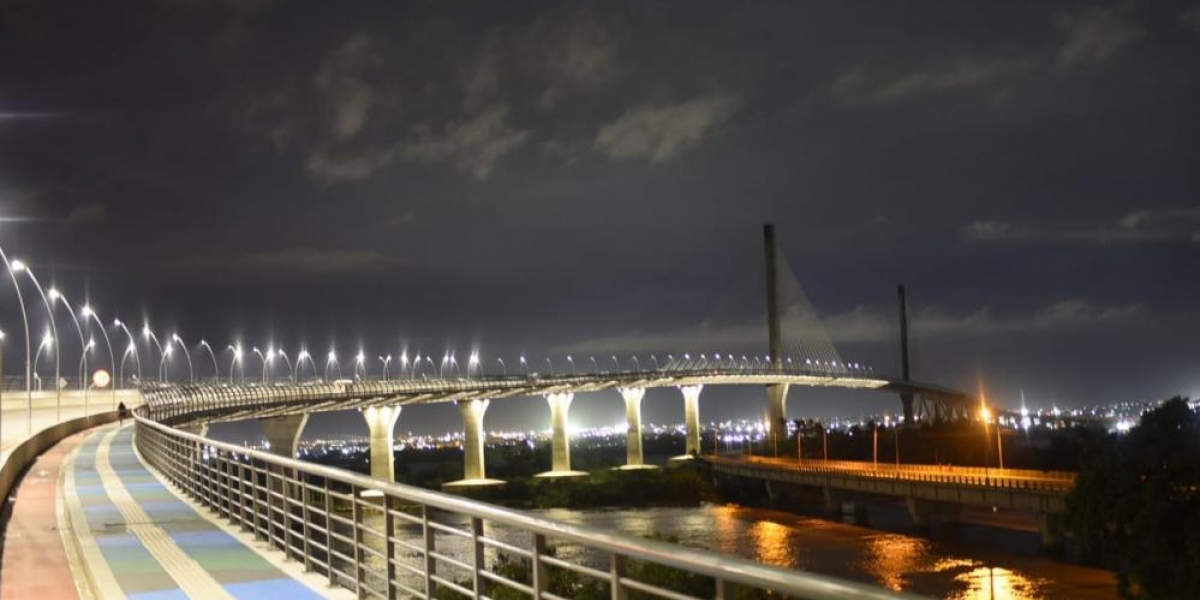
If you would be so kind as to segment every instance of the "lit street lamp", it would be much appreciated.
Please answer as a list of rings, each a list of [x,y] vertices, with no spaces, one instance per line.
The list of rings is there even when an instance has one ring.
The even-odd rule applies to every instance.
[[[161,355],[159,368],[160,378],[165,382],[169,380],[167,376],[167,361],[172,353],[172,346],[167,346]]]
[[[79,369],[81,373],[86,373],[87,369],[87,354],[91,349],[95,347],[95,339],[89,339],[87,343],[83,347],[83,351],[81,352],[81,356]],[[83,383],[85,412],[84,413],[84,417],[89,414],[89,399],[88,388],[91,386],[84,382]]]
[[[194,383],[195,379],[194,376],[194,370],[191,358],[190,357],[190,353],[183,341],[177,333],[172,333],[172,340],[178,344],[185,354],[189,369],[189,382]]]
[[[214,366],[214,381],[219,381],[219,368],[215,354],[210,346],[203,338],[200,342],[200,346],[207,350]]]
[[[110,367],[114,374],[116,370],[115,359],[110,339],[102,322],[94,311],[89,305],[85,304],[81,309],[80,314],[86,319],[92,319],[99,327],[103,335],[110,358]],[[114,410],[117,404],[116,395],[116,385],[114,384],[111,389]]]
[[[354,374],[356,379],[360,378],[358,374],[360,367],[362,370],[362,378],[360,381],[368,379],[367,378],[365,363],[365,355],[361,348],[356,356],[355,369]]]
[[[130,344],[129,348],[132,349],[139,380],[142,378],[142,371],[140,363],[140,358],[137,353],[135,339],[132,334],[123,322],[119,319],[114,319],[114,325],[121,328],[126,334],[129,340]],[[129,354],[128,348],[126,354]],[[124,355],[122,360],[124,362]]]
[[[22,294],[16,278],[13,266],[2,249],[0,249],[0,257],[8,269],[18,300],[21,312],[25,336],[25,383],[27,399],[27,435],[32,436],[32,367],[31,363],[32,349],[28,318]],[[2,375],[0,375],[0,384],[2,384]]]
[[[56,288],[52,287],[48,291],[48,296],[52,303],[60,301],[66,307],[77,332],[79,338],[81,350],[81,354],[86,352],[85,348],[86,344],[82,333],[82,329],[78,321],[75,313],[69,302],[59,292]],[[80,381],[80,387],[83,389],[85,397],[85,407],[87,403],[87,386],[82,365],[78,373]],[[85,362],[81,360],[81,365]]]
[[[241,363],[243,352],[239,343],[236,347],[230,344],[227,348],[232,354],[229,371],[229,382],[232,386],[234,377],[234,365],[237,364],[241,373],[241,381],[244,385],[244,369]]]
[[[342,372],[334,350],[330,350],[327,356],[327,360],[324,373],[326,382],[329,378],[330,366],[332,365],[337,367],[338,378],[342,379]]]
[[[382,356],[378,357],[379,360],[382,364],[382,373],[384,382],[389,380],[388,368],[389,364],[392,359],[392,355],[387,355],[386,358]]]
[[[284,350],[281,349],[276,352],[284,361],[287,369],[287,373],[291,376],[292,382],[295,383],[295,375],[292,363],[286,354]]]
[[[58,334],[55,320],[53,315],[53,311],[48,298],[32,270],[20,260],[14,260],[11,265],[12,271],[19,272],[23,271],[27,273],[34,284],[40,295],[46,308],[53,332],[55,359],[55,368],[54,385],[56,393],[56,421],[61,423],[61,386],[59,385],[60,373],[60,355],[58,345]]]
[[[262,362],[262,382],[265,386],[268,380],[268,357],[263,354],[257,347],[252,347],[252,352],[256,353],[260,358]]]
[[[167,379],[162,371],[161,366],[165,363],[162,359],[163,349],[158,339],[149,327],[148,323],[144,325],[142,333],[147,342],[152,341],[160,353],[160,370],[158,374],[159,379],[165,381]]]

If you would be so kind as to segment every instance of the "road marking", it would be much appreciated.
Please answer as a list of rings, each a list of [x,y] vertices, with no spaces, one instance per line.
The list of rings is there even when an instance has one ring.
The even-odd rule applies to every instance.
[[[126,524],[126,529],[134,534],[185,594],[195,600],[235,600],[232,595],[199,564],[180,548],[161,527],[154,525],[150,516],[138,504],[125,488],[111,464],[110,453],[112,440],[121,428],[114,428],[104,436],[96,453],[96,470],[110,499],[121,514]]]

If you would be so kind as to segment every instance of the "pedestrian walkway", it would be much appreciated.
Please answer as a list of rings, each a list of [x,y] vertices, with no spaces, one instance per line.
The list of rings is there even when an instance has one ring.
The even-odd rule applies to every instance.
[[[31,466],[16,490],[9,521],[5,529],[3,561],[0,565],[0,600],[78,600],[79,595],[64,544],[59,520],[60,480],[60,468],[69,453],[83,441],[87,434],[81,433],[65,439],[45,453]]]
[[[158,600],[314,600],[341,595],[295,579],[174,494],[140,462],[132,447],[132,426],[113,426],[98,429],[86,439],[66,465],[64,490],[73,533],[91,586],[100,599]]]

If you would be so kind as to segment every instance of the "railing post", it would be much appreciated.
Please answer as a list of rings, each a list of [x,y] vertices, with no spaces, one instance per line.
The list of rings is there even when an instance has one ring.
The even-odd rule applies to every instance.
[[[614,553],[610,555],[610,596],[611,600],[627,600],[628,595],[621,581],[626,573],[626,558],[618,554]]]
[[[311,559],[311,512],[309,500],[309,493],[307,476],[301,472],[297,472],[297,478],[300,483],[300,498],[301,504],[303,568],[305,572],[311,571],[312,564]]]
[[[481,518],[474,516],[471,520],[471,534],[473,561],[473,596],[475,600],[478,600],[486,595],[487,591],[487,580],[482,576],[482,572],[486,570],[486,559],[484,551],[484,547],[480,540],[483,535],[483,522]]]
[[[333,565],[334,558],[333,553],[333,540],[332,535],[333,523],[331,517],[333,513],[332,498],[331,500],[329,478],[323,478],[324,484],[324,511],[326,568],[328,576],[328,581],[331,588],[336,586],[336,577]]]
[[[541,559],[546,551],[546,540],[544,535],[535,533],[533,536],[533,544],[531,561],[532,573],[532,586],[534,591],[533,600],[542,600],[544,594],[549,586],[548,576],[548,572],[544,564]]]
[[[425,581],[426,595],[427,598],[434,598],[436,590],[434,582],[432,578],[436,571],[436,563],[433,554],[436,548],[435,530],[430,525],[430,508],[426,505],[422,505],[422,521],[424,544]]]
[[[396,574],[395,557],[395,521],[393,513],[393,498],[385,494],[382,501],[384,523],[385,541],[385,570],[387,579],[385,583],[385,597],[390,600],[397,597],[397,591],[395,587]]]
[[[718,578],[715,581],[714,600],[725,600],[729,598],[726,581]]]
[[[362,524],[362,511],[359,502],[359,492],[356,486],[351,486],[351,493],[353,530],[352,540],[354,540],[353,557],[354,557],[355,591],[358,598],[365,598],[364,587],[364,578],[365,570],[363,566],[363,554],[362,549],[363,543]]]

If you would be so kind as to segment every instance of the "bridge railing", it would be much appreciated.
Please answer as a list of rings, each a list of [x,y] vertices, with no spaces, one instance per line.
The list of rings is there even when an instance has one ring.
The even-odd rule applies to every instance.
[[[616,535],[606,531],[567,524],[458,497],[370,478],[347,471],[299,461],[195,436],[152,421],[138,409],[136,445],[145,460],[184,493],[334,584],[353,590],[360,598],[433,597],[445,589],[467,598],[487,598],[500,587],[519,591],[538,599],[558,600],[589,592],[619,599],[634,591],[671,600],[699,599],[654,578],[652,565],[678,571],[679,580],[699,584],[704,598],[744,597],[743,588],[775,593],[770,596],[820,600],[917,598],[871,586],[804,572],[784,569],[659,541]]]
[[[715,457],[710,459],[715,462],[733,465],[759,465],[767,468],[817,474],[881,478],[920,482],[1062,492],[1070,489],[1074,484],[1075,474],[1066,472],[932,465],[913,465],[834,460],[808,459],[800,463],[792,460],[761,457],[739,458]]]

